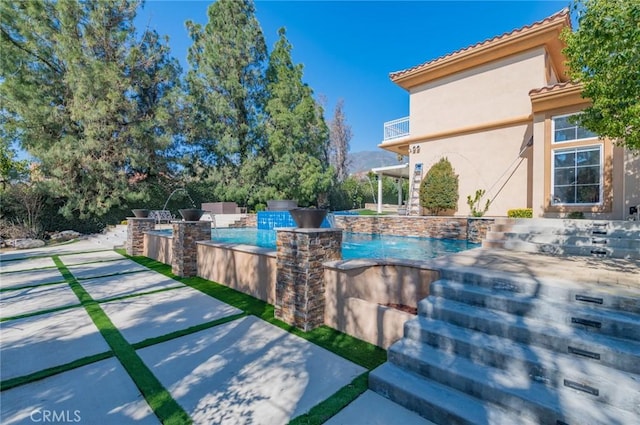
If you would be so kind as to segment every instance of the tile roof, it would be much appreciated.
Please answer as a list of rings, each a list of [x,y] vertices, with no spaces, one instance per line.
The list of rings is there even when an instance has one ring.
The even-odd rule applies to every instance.
[[[420,69],[452,57],[507,38],[558,19],[566,19],[569,15],[569,8],[565,8],[560,11],[539,21],[533,23],[511,31],[458,50],[440,57],[428,61],[410,68],[390,73],[389,76],[392,81],[405,75],[420,70]]]
[[[573,81],[567,81],[565,82],[561,82],[544,86],[540,88],[533,89],[529,91],[529,95],[536,94],[544,93],[557,90],[568,87],[578,86],[580,84]]]

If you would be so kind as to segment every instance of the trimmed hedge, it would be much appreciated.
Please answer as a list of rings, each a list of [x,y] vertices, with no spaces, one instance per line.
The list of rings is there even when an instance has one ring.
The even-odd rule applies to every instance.
[[[533,218],[533,212],[532,208],[523,208],[519,209],[511,209],[507,211],[507,214],[509,218]]]

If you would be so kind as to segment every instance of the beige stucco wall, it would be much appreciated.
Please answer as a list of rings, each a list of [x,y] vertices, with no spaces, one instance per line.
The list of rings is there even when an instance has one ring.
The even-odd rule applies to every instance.
[[[172,236],[161,235],[150,233],[145,233],[144,238],[144,246],[143,255],[165,264],[171,265],[172,261],[172,253],[173,241]]]
[[[526,150],[521,158],[519,154],[531,136],[531,125],[522,124],[513,126],[420,143],[420,153],[409,155],[412,170],[416,163],[423,163],[423,178],[432,165],[445,156],[451,163],[455,172],[459,177],[459,197],[456,215],[467,216],[471,213],[466,201],[468,195],[474,196],[476,190],[483,189],[487,192],[484,199],[493,199],[487,216],[506,216],[509,209],[530,207],[531,199],[528,189],[527,178],[529,173],[531,149]]]
[[[541,87],[546,84],[545,53],[544,48],[538,48],[526,52],[469,70],[461,72],[419,86],[410,90],[410,137],[414,137],[507,119],[518,116],[531,114],[531,103],[528,93],[532,88]]]
[[[544,86],[547,82],[547,73],[544,48],[540,47],[503,59],[424,84],[410,91],[410,138],[418,140],[410,146],[410,166],[413,171],[416,163],[423,163],[423,177],[431,166],[443,157],[447,157],[459,177],[459,201],[455,215],[466,216],[471,212],[466,201],[468,195],[474,196],[476,190],[483,189],[487,192],[484,199],[492,199],[492,204],[486,215],[505,216],[509,209],[531,207],[533,200],[533,186],[531,182],[534,173],[533,150],[528,148],[520,155],[533,134],[530,93],[531,88]]]
[[[232,288],[271,304],[275,304],[276,262],[276,251],[245,245],[235,245],[217,244],[211,241],[197,242],[198,262],[198,276]]]
[[[325,262],[325,323],[329,326],[379,346],[385,348],[402,337],[404,322],[414,317],[410,314],[383,306],[390,303],[417,307],[417,303],[429,294],[429,285],[439,277],[439,273],[435,270],[417,265],[389,262],[379,262],[360,260]]]

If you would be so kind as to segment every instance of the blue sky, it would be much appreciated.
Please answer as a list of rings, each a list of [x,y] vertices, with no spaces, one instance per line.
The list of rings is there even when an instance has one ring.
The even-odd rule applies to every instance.
[[[256,14],[263,31],[270,52],[277,38],[277,28],[286,27],[287,36],[293,47],[293,60],[304,65],[304,82],[310,85],[316,95],[326,98],[325,117],[331,119],[337,99],[344,99],[346,118],[352,129],[351,151],[374,150],[382,140],[384,122],[407,116],[409,112],[409,97],[407,92],[389,81],[389,73],[410,67],[545,18],[569,5],[569,1],[538,0],[533,1],[277,1],[257,0]],[[187,19],[204,24],[208,21],[206,11],[212,1],[148,0],[137,16],[136,25],[140,32],[147,25],[168,36],[173,55],[180,61],[184,69],[188,68],[186,57],[191,42],[184,24]]]

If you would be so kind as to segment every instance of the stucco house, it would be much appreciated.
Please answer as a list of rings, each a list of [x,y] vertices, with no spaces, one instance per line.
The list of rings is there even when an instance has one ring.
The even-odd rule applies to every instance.
[[[562,217],[573,211],[583,212],[586,218],[611,219],[628,219],[630,207],[640,204],[640,157],[572,123],[568,117],[589,106],[589,100],[581,97],[581,86],[569,80],[562,50],[565,46],[560,36],[563,29],[571,27],[569,11],[565,9],[545,19],[407,69],[391,73],[390,79],[409,93],[410,114],[408,118],[395,120],[385,124],[385,137],[379,148],[409,156],[410,176],[422,164],[422,177],[432,165],[446,156],[459,176],[459,200],[456,215],[468,215],[467,195],[474,195],[477,189],[486,190],[485,198],[493,201],[486,215],[505,216],[510,208],[532,208],[534,217]]]

